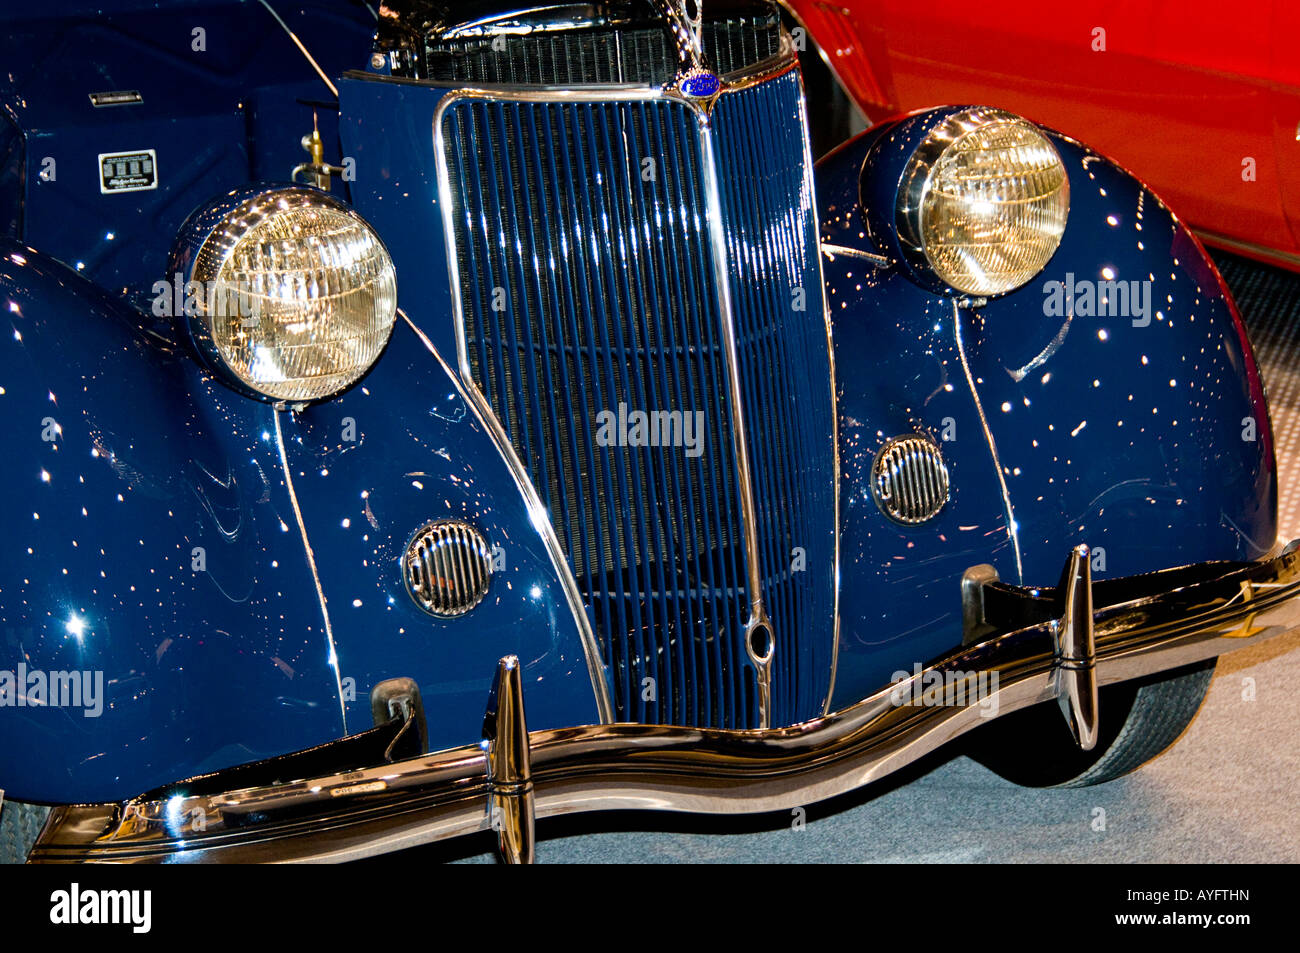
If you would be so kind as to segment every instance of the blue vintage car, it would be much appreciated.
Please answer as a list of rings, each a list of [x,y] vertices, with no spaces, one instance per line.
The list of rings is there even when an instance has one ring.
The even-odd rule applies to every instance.
[[[987,765],[1027,785],[1095,784],[1131,770],[1169,746],[1195,715],[1219,655],[1300,625],[1300,551],[1276,543],[1277,474],[1261,378],[1236,308],[1197,240],[1144,185],[1084,145],[995,108],[956,105],[895,118],[849,140],[814,165],[798,55],[807,35],[766,0],[434,3],[430,1],[69,2],[11,5],[3,16],[0,134],[0,386],[7,490],[0,499],[0,815],[8,858],[46,862],[344,860],[494,828],[507,861],[533,859],[535,817],[621,808],[718,813],[788,810],[862,786],[961,736]]]

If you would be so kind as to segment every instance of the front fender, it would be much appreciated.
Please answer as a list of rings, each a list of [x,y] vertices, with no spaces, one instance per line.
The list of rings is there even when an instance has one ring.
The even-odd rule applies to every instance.
[[[1086,541],[1093,549],[1093,574],[1102,579],[1207,560],[1257,560],[1276,543],[1277,476],[1269,417],[1258,368],[1240,317],[1217,272],[1196,239],[1161,201],[1123,170],[1070,139],[1055,139],[1071,175],[1071,219],[1060,248],[1038,279],[979,310],[961,313],[961,332],[988,424],[988,437],[1001,462],[1018,540],[1020,582],[1048,586],[1056,577],[1061,547]]]
[[[0,337],[0,397],[6,418],[6,490],[0,500],[0,680],[12,678],[0,704],[0,784],[9,796],[37,802],[118,798],[176,778],[338,738],[343,728],[339,685],[274,443],[274,410],[218,386],[140,315],[49,256],[0,238],[0,297],[8,326]],[[59,706],[33,679],[59,672],[89,672],[81,706]]]
[[[823,242],[846,250],[826,257],[825,270],[838,373],[843,512],[841,626],[835,708],[961,643],[960,575],[972,564],[992,563],[1004,579],[1031,585],[1055,585],[1064,553],[1081,541],[1093,546],[1093,568],[1098,577],[1129,575],[1200,561],[1256,559],[1273,546],[1276,534],[1276,481],[1272,436],[1258,371],[1237,312],[1202,248],[1158,198],[1123,170],[1070,139],[1052,134],[1070,176],[1072,208],[1064,239],[1043,273],[1024,287],[972,308],[922,288],[897,265],[887,241],[871,234],[861,200],[889,192],[889,184],[860,177],[872,148],[910,149],[927,121],[925,114],[877,127],[828,156],[817,168]],[[885,439],[917,429],[939,440],[953,481],[950,503],[932,522],[908,529],[889,522],[873,504],[869,483],[871,461]],[[1056,282],[1144,280],[1152,303],[1149,316],[1098,317],[1075,302],[1060,315],[1047,314]]]
[[[409,321],[400,316],[387,352],[361,383],[333,400],[307,408],[284,422],[285,446],[295,489],[327,603],[342,675],[359,686],[346,705],[350,731],[370,726],[369,688],[380,681],[407,675],[420,685],[431,750],[476,742],[480,736],[484,705],[497,661],[505,654],[517,655],[529,694],[529,723],[546,728],[600,722],[596,693],[605,691],[605,674],[593,644],[589,653],[541,531],[546,518],[534,519],[500,449],[422,327],[450,321],[422,307]],[[407,542],[426,522],[451,518],[466,521],[483,533],[493,550],[493,569],[486,599],[462,618],[438,619],[423,612],[407,594],[400,567]]]
[[[335,400],[293,412],[240,396],[218,383],[159,327],[56,261],[11,241],[0,247],[0,293],[13,329],[0,343],[0,392],[11,426],[9,491],[0,505],[5,534],[0,582],[0,784],[9,796],[31,801],[111,800],[188,776],[307,748],[370,727],[369,691],[380,681],[407,675],[420,685],[433,748],[476,741],[494,661],[507,652],[520,656],[536,723],[551,727],[600,721],[594,688],[602,688],[541,537],[506,463],[415,322],[399,321],[389,348],[364,382]],[[473,522],[500,552],[487,600],[463,618],[441,622],[421,612],[406,593],[399,568],[406,542],[425,522],[450,515]],[[54,672],[87,672],[88,705],[53,705],[30,682]]]

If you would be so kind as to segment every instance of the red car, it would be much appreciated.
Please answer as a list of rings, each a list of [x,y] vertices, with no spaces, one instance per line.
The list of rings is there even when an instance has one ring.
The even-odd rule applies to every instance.
[[[846,88],[873,121],[893,113],[957,101],[1001,106],[1081,139],[1124,165],[1146,182],[1210,244],[1300,271],[1300,61],[1293,40],[1300,34],[1300,5],[1287,0],[1261,0],[1244,9],[1208,0],[1128,0],[1051,6],[1004,0],[980,2],[892,0],[794,0],[789,4],[806,26]]]

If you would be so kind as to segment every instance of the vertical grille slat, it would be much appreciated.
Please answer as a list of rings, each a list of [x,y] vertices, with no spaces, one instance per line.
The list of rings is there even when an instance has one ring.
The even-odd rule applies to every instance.
[[[688,186],[683,183],[684,159],[680,153],[682,124],[663,109],[647,108],[646,112],[654,118],[650,149],[663,159],[664,191],[654,193],[667,219],[655,224],[672,256],[671,269],[675,292],[665,323],[673,337],[672,353],[681,356],[679,407],[710,410],[705,388],[704,363],[708,354],[689,325],[690,302],[701,300],[705,293],[696,283],[705,265],[691,261],[690,229],[686,217]],[[687,565],[696,566],[697,576],[690,606],[695,620],[720,618],[725,596],[719,598],[719,582],[725,578],[690,527],[701,527],[712,539],[723,539],[713,473],[704,473],[699,494],[683,493],[691,478],[689,461],[678,458],[675,465],[682,471],[678,483],[678,498],[692,506],[681,542]],[[717,640],[700,642],[679,631],[676,638],[686,643],[676,654],[684,660],[683,718],[706,724],[726,724],[734,708],[726,685],[711,696],[699,686],[716,684],[709,675],[723,670]],[[725,430],[711,418],[708,433],[721,433]],[[705,508],[703,500],[715,501]]]
[[[674,651],[675,627],[672,621],[683,618],[683,607],[678,588],[664,572],[662,558],[654,561],[657,590],[667,595],[667,602],[655,632],[656,655],[655,664],[660,689],[657,706],[668,709],[668,718],[660,720],[683,721],[686,717],[687,698],[682,694],[690,683],[678,675],[672,662],[680,654]],[[637,304],[645,315],[671,313],[660,294],[661,280],[668,279],[655,268],[656,258],[662,255],[662,248],[653,238],[649,228],[650,218],[644,189],[630,190],[629,233],[640,252],[636,254],[640,284]],[[654,461],[656,479],[647,482],[653,513],[661,512],[683,487],[675,470],[678,454],[656,454]],[[646,376],[649,406],[682,406],[679,394],[674,394],[662,362],[656,362]],[[673,353],[672,348],[663,348],[662,339],[647,320],[637,323],[642,337],[633,343],[644,345],[646,353]],[[654,518],[655,544],[658,553],[673,552],[681,541],[671,532],[672,526]],[[635,142],[648,142],[646,116],[644,104],[638,104],[631,113]],[[624,145],[621,160],[635,178],[636,157],[628,154]]]
[[[512,100],[470,96],[450,103],[441,117],[468,376],[493,410],[546,505],[609,671],[615,717],[624,720],[742,728],[758,726],[756,672],[744,647],[750,600],[744,524],[723,301],[730,298],[751,483],[754,492],[760,585],[778,640],[772,669],[773,725],[819,715],[828,688],[833,647],[834,466],[828,356],[811,199],[807,190],[797,73],[722,96],[707,133],[690,107],[672,100]],[[702,414],[701,452],[690,456],[684,446],[600,445],[601,422],[635,412],[671,413],[674,426]],[[727,249],[713,248],[703,135],[711,135]],[[790,313],[790,287],[804,282],[808,311]],[[809,572],[790,572],[793,546],[806,547]],[[505,289],[507,308],[493,310],[493,288]],[[654,160],[653,176],[641,175],[646,158]]]
[[[615,642],[624,644],[621,662],[621,692],[616,691],[616,708],[627,717],[629,709],[639,706],[640,693],[634,690],[635,674],[638,666],[641,624],[639,603],[635,600],[618,598],[625,584],[620,577],[632,548],[629,516],[626,505],[629,493],[627,476],[614,450],[606,446],[602,455],[605,468],[606,496],[615,547],[608,555],[605,577],[600,586],[606,608],[612,606],[617,614],[617,631],[623,636]],[[593,333],[592,343],[593,354],[598,366],[603,362],[605,393],[602,408],[607,409],[621,391],[621,379],[616,373],[609,336],[609,316],[605,304],[609,279],[598,246],[597,222],[605,221],[603,199],[598,172],[589,171],[594,164],[584,150],[590,137],[592,107],[580,106],[569,130],[579,168],[577,182],[593,187],[596,194],[595,206],[590,191],[581,198],[587,216],[581,227],[591,238],[575,233],[575,243],[579,253],[587,252],[595,262],[583,255],[579,260],[596,286],[588,304],[599,310],[599,343]],[[597,618],[596,631],[602,634],[611,630],[607,619]]]
[[[607,279],[615,300],[614,314],[624,316],[624,321],[606,324],[615,342],[620,395],[627,395],[629,406],[650,407],[638,362],[632,354],[636,346],[628,339],[626,323],[638,323],[638,306],[634,298],[632,276],[633,263],[627,246],[628,232],[623,205],[624,193],[632,188],[625,161],[621,161],[610,135],[608,111],[587,106],[588,114],[596,120],[588,125],[593,141],[592,155],[602,157],[600,168],[605,187],[601,190],[603,219],[610,227],[607,232],[611,253],[605,256]],[[631,500],[626,494],[621,498],[630,533],[629,561],[635,563],[638,578],[628,579],[625,584],[630,592],[651,593],[656,591],[652,579],[649,501],[645,483],[640,477],[640,465],[646,464],[639,454],[629,453],[623,456],[620,468],[631,491]],[[648,721],[644,694],[639,689],[644,678],[653,678],[653,638],[656,600],[632,598],[636,646],[635,665],[630,673],[629,697],[640,721]]]

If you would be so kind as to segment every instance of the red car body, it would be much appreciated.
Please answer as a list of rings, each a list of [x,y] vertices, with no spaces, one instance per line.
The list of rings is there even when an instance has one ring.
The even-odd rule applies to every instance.
[[[997,0],[979,2],[894,0],[793,0],[789,5],[803,22],[848,91],[873,121],[891,114],[955,101],[1001,106],[1080,139],[1125,166],[1150,185],[1208,243],[1300,271],[1300,60],[1291,41],[1300,34],[1300,5],[1290,0],[1261,0],[1245,9],[1207,0],[1108,0],[1098,3],[1053,5]]]

